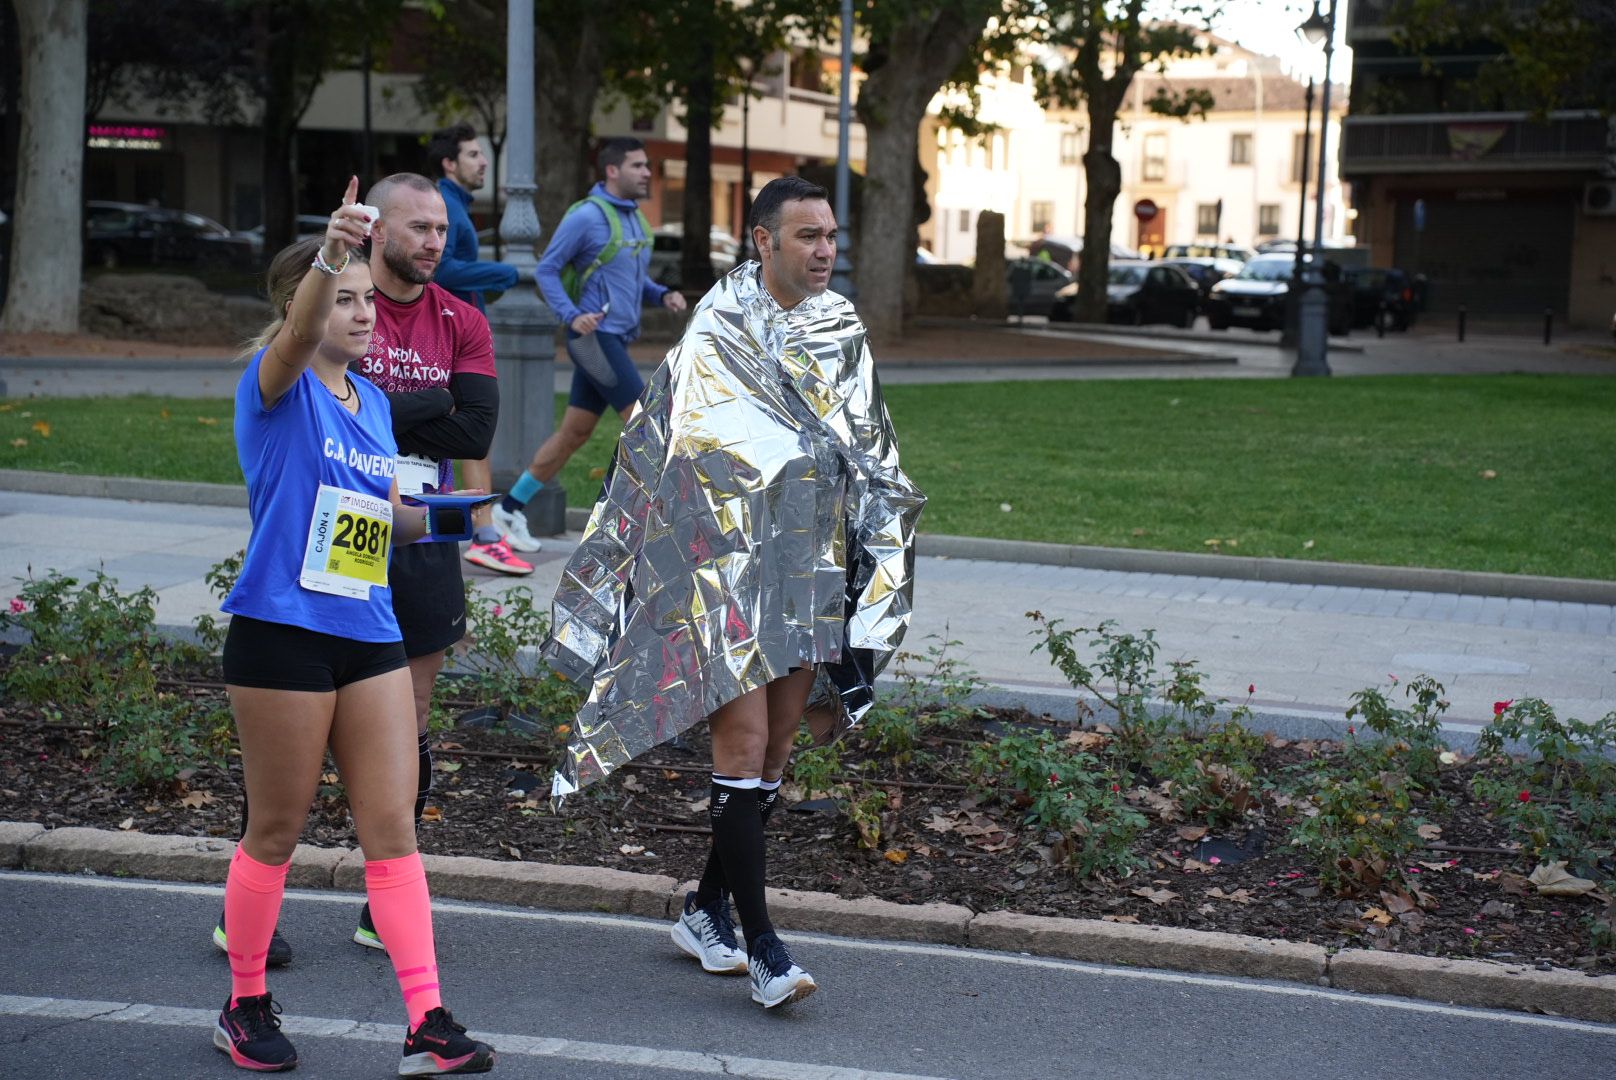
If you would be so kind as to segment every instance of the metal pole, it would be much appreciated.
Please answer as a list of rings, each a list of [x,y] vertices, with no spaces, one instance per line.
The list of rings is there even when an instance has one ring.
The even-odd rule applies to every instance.
[[[367,36],[363,44],[361,61],[362,65],[363,130],[362,134],[361,173],[361,191],[367,191],[375,181],[373,159],[373,135],[371,93],[371,74],[373,63],[371,42]]]
[[[1326,190],[1326,179],[1328,175],[1328,131],[1331,94],[1331,70],[1336,14],[1336,0],[1330,0],[1327,35],[1324,44],[1325,67],[1321,101],[1321,118],[1319,132],[1318,167],[1316,187],[1317,199],[1314,234],[1314,250],[1316,263],[1322,270],[1323,228]]]
[[[1297,338],[1297,326],[1302,283],[1303,267],[1306,250],[1305,236],[1307,209],[1307,190],[1311,157],[1311,116],[1315,87],[1314,80],[1310,77],[1307,85],[1304,102],[1304,134],[1300,160],[1301,171],[1297,237],[1291,282],[1286,299],[1286,308],[1281,336],[1281,347],[1294,346]]]
[[[554,339],[558,321],[533,285],[540,225],[535,204],[534,6],[531,0],[508,0],[507,105],[507,137],[503,156],[506,168],[506,200],[499,227],[507,263],[517,268],[520,280],[530,284],[506,291],[487,313],[494,337],[500,384],[500,416],[489,458],[496,490],[507,490],[530,460],[530,455],[553,433],[555,404]],[[551,535],[565,531],[565,493],[558,481],[550,481],[526,505],[531,531]]]
[[[742,98],[743,124],[741,155],[742,179],[741,208],[741,220],[738,230],[741,240],[740,258],[746,259],[754,255],[750,232],[750,218],[752,202],[751,190],[753,185],[749,148],[749,110],[751,95],[752,72],[749,68]]]
[[[1315,82],[1310,76],[1306,90],[1304,109],[1304,136],[1301,156],[1301,184],[1296,251],[1293,269],[1293,282],[1300,284],[1306,249],[1307,190],[1311,155],[1311,117],[1315,88]]]
[[[849,257],[851,234],[848,225],[851,178],[849,157],[850,153],[852,37],[853,12],[851,0],[841,0],[841,54],[838,145],[834,210],[838,228],[837,254],[832,277],[832,288],[852,300],[856,294],[851,277],[852,267]]]

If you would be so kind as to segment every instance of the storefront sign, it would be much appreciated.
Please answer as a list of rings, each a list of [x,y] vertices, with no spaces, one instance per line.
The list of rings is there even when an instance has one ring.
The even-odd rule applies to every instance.
[[[92,124],[88,126],[87,149],[98,149],[149,151],[159,151],[168,149],[169,132],[166,127],[137,124]]]

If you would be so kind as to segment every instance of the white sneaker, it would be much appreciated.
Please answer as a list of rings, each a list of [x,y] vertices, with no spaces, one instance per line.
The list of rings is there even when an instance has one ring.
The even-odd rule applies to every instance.
[[[492,522],[504,535],[510,547],[518,551],[527,552],[536,552],[541,550],[541,542],[532,536],[529,530],[525,512],[521,510],[511,511],[496,503],[492,508]]]
[[[818,988],[812,976],[795,963],[783,942],[775,934],[767,933],[756,939],[752,945],[749,966],[752,999],[768,1008],[805,999]]]
[[[705,971],[716,974],[737,975],[746,973],[748,969],[746,956],[739,947],[735,934],[735,924],[730,915],[728,901],[723,898],[709,908],[695,908],[693,892],[687,894],[684,911],[672,927],[671,936],[680,949],[700,962]]]

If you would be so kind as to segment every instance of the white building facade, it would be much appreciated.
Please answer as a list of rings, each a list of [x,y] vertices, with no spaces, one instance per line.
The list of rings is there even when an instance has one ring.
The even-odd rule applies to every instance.
[[[1221,241],[1253,246],[1262,241],[1296,237],[1302,206],[1305,85],[1283,72],[1278,61],[1213,38],[1211,54],[1172,62],[1162,74],[1142,74],[1134,80],[1114,134],[1113,154],[1121,167],[1123,187],[1113,211],[1112,242],[1159,251],[1164,244]],[[942,126],[936,117],[939,101],[922,140],[922,166],[928,171],[933,217],[922,229],[922,240],[941,260],[962,262],[974,259],[976,216],[985,209],[1006,215],[1006,240],[1022,244],[1040,235],[1081,236],[1087,191],[1081,160],[1089,144],[1086,112],[1045,110],[1036,103],[1031,72],[1018,68],[983,75],[980,117],[996,130],[977,141]],[[1346,94],[1339,86],[1332,95],[1325,159],[1324,236],[1327,244],[1347,243],[1349,214],[1337,170],[1339,135]],[[1197,87],[1211,93],[1215,102],[1205,119],[1178,120],[1153,114],[1146,104],[1162,85],[1178,92]],[[1319,100],[1316,93],[1306,160],[1306,236],[1313,237],[1317,193]],[[1134,206],[1146,198],[1157,206],[1156,217],[1147,224],[1135,219]]]

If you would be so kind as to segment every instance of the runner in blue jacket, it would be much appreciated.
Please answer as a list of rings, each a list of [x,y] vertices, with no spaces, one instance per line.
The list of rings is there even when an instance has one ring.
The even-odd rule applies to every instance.
[[[639,333],[642,305],[657,304],[676,313],[688,308],[683,294],[652,281],[649,270],[652,240],[646,220],[636,204],[650,194],[651,166],[642,141],[628,137],[608,139],[598,154],[597,166],[605,178],[559,222],[535,272],[539,290],[567,328],[569,353],[575,364],[568,406],[558,429],[544,443],[502,501],[493,508],[493,520],[519,550],[537,550],[524,547],[527,521],[523,507],[589,439],[608,404],[627,420],[645,387],[626,349]]]

